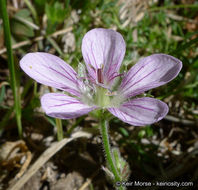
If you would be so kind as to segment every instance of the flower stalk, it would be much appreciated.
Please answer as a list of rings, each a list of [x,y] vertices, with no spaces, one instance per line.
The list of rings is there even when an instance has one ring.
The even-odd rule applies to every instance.
[[[107,163],[109,167],[109,169],[110,169],[114,176],[114,183],[119,182],[122,180],[120,175],[119,174],[119,173],[114,162],[111,149],[109,141],[108,128],[108,122],[105,118],[104,116],[103,118],[101,113],[100,128],[103,141],[103,144],[106,156]],[[120,185],[119,190],[123,190],[123,187],[121,186]]]
[[[57,138],[59,142],[60,141],[63,139],[63,134],[62,123],[61,119],[56,118],[57,134]]]
[[[58,118],[55,119],[57,130],[57,137],[58,141],[61,141],[63,138],[63,131],[62,124],[62,120]],[[54,92],[54,89],[50,87],[49,86],[49,91],[52,92]]]

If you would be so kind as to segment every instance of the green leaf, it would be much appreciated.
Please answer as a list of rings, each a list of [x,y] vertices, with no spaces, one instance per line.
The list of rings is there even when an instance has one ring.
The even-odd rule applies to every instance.
[[[5,95],[5,86],[3,85],[0,90],[0,104],[3,100]]]
[[[12,35],[13,33],[16,37],[17,39],[19,36],[22,37],[24,40],[24,37],[32,37],[34,36],[34,32],[33,28],[31,28],[28,24],[23,22],[23,20],[30,22],[28,23],[33,23],[33,19],[31,18],[31,14],[29,10],[27,9],[22,9],[16,13],[13,17],[11,21],[11,27]]]
[[[130,136],[129,135],[128,131],[124,128],[120,127],[119,129],[122,135],[126,137]]]
[[[46,12],[47,16],[47,17],[52,24],[59,23],[63,22],[66,16],[67,12],[62,3],[56,2],[53,4],[52,5],[47,3],[45,7]]]
[[[23,24],[17,21],[12,22],[14,21],[12,21],[11,29],[13,34],[19,36],[24,37],[22,38],[27,37],[32,37],[34,36],[34,32],[33,29],[32,29],[26,25]]]
[[[23,9],[19,10],[18,12],[16,12],[15,16],[24,17],[22,18],[30,19],[32,20],[30,16],[31,14],[29,10],[27,9]],[[30,18],[28,18],[28,17],[29,17]]]

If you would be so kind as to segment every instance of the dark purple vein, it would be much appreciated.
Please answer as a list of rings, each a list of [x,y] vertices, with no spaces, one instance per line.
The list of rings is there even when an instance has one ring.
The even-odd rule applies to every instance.
[[[67,105],[75,104],[79,104],[79,102],[66,102],[68,103],[54,105],[50,106],[48,106],[49,108],[54,107],[59,107]]]
[[[98,69],[95,57],[93,51],[93,42],[91,42],[91,53],[94,60],[95,65],[95,69],[96,67]]]
[[[128,89],[132,87],[146,78],[154,72],[160,68],[156,68],[149,73],[143,77],[139,80],[132,84],[128,87],[127,86]],[[126,86],[125,87],[126,89]]]
[[[138,73],[145,67],[149,65],[147,64],[149,64],[154,60],[149,61],[145,66],[145,64],[140,67],[140,69],[139,69],[132,75],[130,75],[132,76],[127,79],[127,77],[124,79],[123,80],[121,86],[121,88],[124,86],[138,74],[136,73]],[[134,66],[130,69],[134,69],[132,68],[136,66]],[[129,75],[129,74],[130,73],[126,74]]]
[[[154,110],[153,109],[142,106],[140,105],[132,104],[128,105],[130,104],[126,105],[123,105],[123,106],[128,108],[133,109],[133,107],[137,107],[150,111],[154,111],[152,112],[159,113]]]
[[[60,72],[54,69],[55,68],[48,67],[48,68],[57,73],[60,75],[61,75],[73,83],[76,84],[76,81],[72,79]]]
[[[78,78],[74,78],[74,76],[73,76],[63,67],[61,66],[63,65],[59,65],[71,78],[71,79],[75,81],[75,84],[77,79]],[[71,69],[71,72],[75,75],[77,74],[75,73],[74,73]]]

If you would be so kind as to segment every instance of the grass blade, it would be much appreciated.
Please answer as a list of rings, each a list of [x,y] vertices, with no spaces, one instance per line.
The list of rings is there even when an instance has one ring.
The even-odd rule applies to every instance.
[[[4,34],[6,46],[8,58],[8,64],[10,75],[10,84],[13,92],[14,100],[14,106],[16,117],[17,125],[18,129],[18,133],[20,137],[21,139],[22,137],[22,128],[21,117],[21,113],[20,96],[19,89],[17,86],[16,76],[14,64],[13,54],[11,44],[11,37],[9,20],[7,10],[6,4],[6,0],[0,0],[0,11],[2,15],[3,22]]]

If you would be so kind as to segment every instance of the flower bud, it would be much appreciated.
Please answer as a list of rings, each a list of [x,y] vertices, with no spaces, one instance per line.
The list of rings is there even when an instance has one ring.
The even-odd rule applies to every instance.
[[[112,154],[115,165],[118,172],[121,178],[121,181],[127,181],[129,177],[131,172],[130,169],[129,165],[121,156],[120,152],[118,148],[112,148]]]

